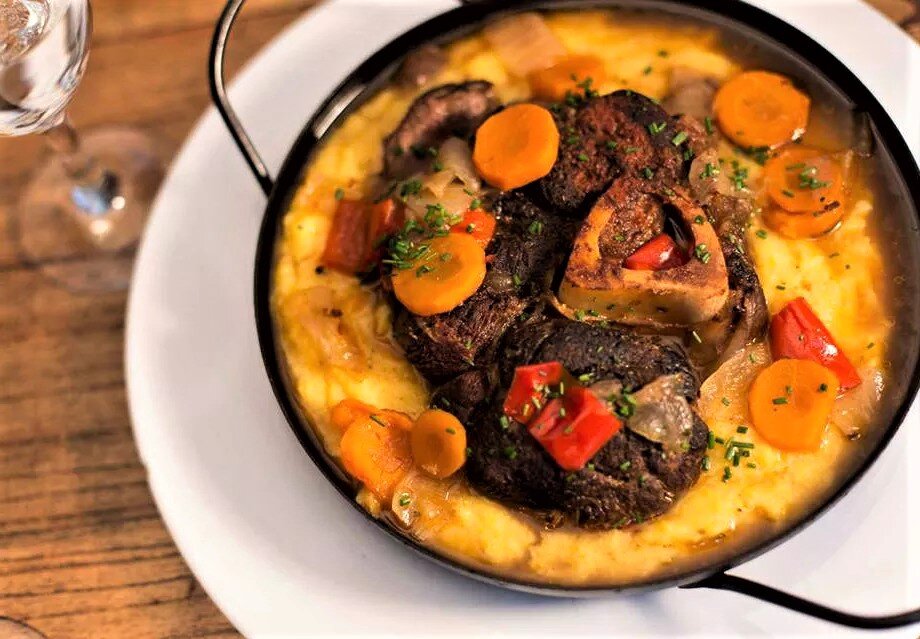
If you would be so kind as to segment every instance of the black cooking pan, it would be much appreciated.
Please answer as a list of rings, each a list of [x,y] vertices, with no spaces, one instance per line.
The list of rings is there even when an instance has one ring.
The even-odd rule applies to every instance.
[[[920,609],[895,615],[867,617],[832,609],[725,572],[763,553],[802,530],[848,492],[878,458],[900,426],[920,386],[920,341],[916,327],[907,332],[890,370],[903,373],[886,391],[897,398],[888,412],[888,425],[866,456],[855,464],[834,493],[810,509],[807,515],[790,528],[755,546],[712,565],[668,578],[625,586],[556,586],[486,573],[439,554],[382,520],[374,518],[355,502],[356,486],[327,455],[304,414],[298,408],[293,387],[283,365],[270,308],[270,294],[275,247],[284,214],[320,141],[386,82],[406,53],[426,42],[448,40],[472,31],[496,14],[538,9],[619,8],[688,18],[711,24],[751,39],[771,50],[779,65],[788,64],[792,73],[805,74],[824,90],[843,98],[854,113],[864,117],[878,160],[888,168],[894,219],[884,225],[897,229],[898,244],[888,249],[909,273],[895,301],[900,318],[918,316],[917,265],[920,261],[920,215],[920,172],[908,148],[890,118],[866,87],[833,55],[792,26],[751,5],[723,0],[488,0],[458,3],[458,7],[423,23],[387,44],[346,77],[311,117],[289,151],[277,178],[273,180],[260,156],[228,102],[223,81],[223,59],[229,33],[244,0],[229,0],[218,24],[212,45],[210,63],[212,97],[234,140],[268,198],[258,241],[255,269],[255,308],[258,335],[265,367],[281,409],[302,447],[344,498],[378,528],[420,554],[452,570],[492,584],[535,593],[570,597],[639,592],[673,587],[730,590],[846,626],[869,629],[890,628],[920,622]]]

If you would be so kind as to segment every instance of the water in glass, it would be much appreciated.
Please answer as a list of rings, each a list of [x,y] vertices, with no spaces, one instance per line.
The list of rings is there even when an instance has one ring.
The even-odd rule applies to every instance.
[[[81,79],[86,63],[90,25],[88,0],[0,0],[0,136],[15,136],[44,131],[61,121],[65,109]]]

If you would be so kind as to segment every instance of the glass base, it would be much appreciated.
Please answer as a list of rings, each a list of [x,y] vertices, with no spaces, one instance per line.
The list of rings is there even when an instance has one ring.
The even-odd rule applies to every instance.
[[[135,249],[144,227],[152,201],[162,179],[162,162],[152,141],[141,133],[125,128],[103,128],[84,133],[80,139],[81,151],[95,158],[107,171],[106,178],[93,186],[78,186],[66,173],[61,156],[53,156],[37,170],[25,187],[15,216],[13,229],[22,260],[68,290],[89,293],[125,290],[129,285]]]

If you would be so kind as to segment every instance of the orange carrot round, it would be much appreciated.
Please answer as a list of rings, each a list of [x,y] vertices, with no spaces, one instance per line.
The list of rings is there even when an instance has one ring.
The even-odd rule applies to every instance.
[[[566,98],[568,92],[580,92],[584,86],[592,86],[604,81],[606,76],[605,66],[603,60],[596,56],[588,54],[583,55],[573,54],[564,57],[550,67],[532,72],[528,75],[528,80],[535,97],[555,101],[560,101]]]
[[[818,149],[800,146],[791,146],[781,150],[766,163],[764,171],[764,184],[771,199],[780,207],[791,213],[812,213],[842,206],[843,194],[843,170],[840,164]]]
[[[411,448],[414,462],[427,473],[438,478],[446,478],[461,468],[465,462],[467,441],[465,429],[456,417],[442,410],[433,409],[423,412],[416,421],[411,432]]]
[[[752,423],[757,433],[773,446],[781,450],[805,452],[817,450],[820,446],[824,432],[838,392],[838,379],[830,370],[811,360],[793,359],[783,359],[775,362],[761,372],[751,386],[748,397]]]
[[[761,147],[775,148],[803,135],[808,122],[810,103],[809,97],[795,88],[790,80],[784,76],[766,71],[748,71],[735,76],[721,87],[714,98],[713,109],[722,132],[739,146],[752,148]]]
[[[813,213],[790,213],[774,206],[767,206],[762,213],[764,221],[767,226],[785,237],[796,239],[815,238],[833,231],[842,220],[844,208],[839,206],[827,211],[817,211]]]
[[[348,428],[341,440],[340,451],[342,463],[348,473],[361,482],[385,503],[391,500],[395,488],[411,467],[412,457],[408,431],[392,423],[379,414],[375,413],[367,417],[356,421]],[[411,424],[408,416],[403,417]]]
[[[477,290],[484,280],[486,273],[485,252],[480,243],[469,234],[451,233],[430,240],[428,251],[409,268],[395,271],[392,277],[394,293],[404,306],[417,315],[428,316],[449,311],[461,304]]]
[[[488,118],[477,131],[473,154],[474,167],[486,181],[499,189],[507,190],[521,187],[548,174],[556,161],[559,147],[559,133],[551,113],[545,108],[532,104],[519,104],[510,107]]]

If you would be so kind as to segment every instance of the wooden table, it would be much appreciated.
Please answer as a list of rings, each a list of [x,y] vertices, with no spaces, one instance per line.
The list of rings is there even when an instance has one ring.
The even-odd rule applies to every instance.
[[[9,237],[9,212],[28,173],[44,153],[41,139],[33,137],[0,141],[0,431],[0,616],[24,622],[53,639],[236,637],[240,636],[204,593],[175,548],[154,507],[131,434],[126,403],[122,360],[125,294],[75,295],[60,289],[19,261]],[[93,0],[96,24],[89,69],[70,112],[77,127],[119,123],[140,127],[158,140],[171,158],[209,101],[204,64],[212,28],[224,0]],[[230,76],[247,59],[317,0],[250,0],[235,32],[227,64]],[[915,0],[871,0],[920,40],[920,3]],[[0,639],[17,639],[10,624],[0,619]]]

